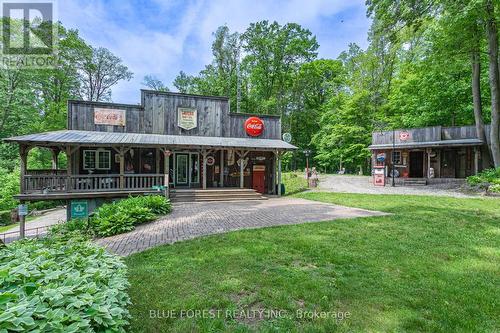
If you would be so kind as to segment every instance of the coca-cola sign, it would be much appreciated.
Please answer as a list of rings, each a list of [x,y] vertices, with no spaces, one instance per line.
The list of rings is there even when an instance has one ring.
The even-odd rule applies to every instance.
[[[256,117],[249,117],[245,122],[244,127],[247,134],[254,137],[260,136],[263,132],[264,128],[264,124],[262,120],[260,118]]]

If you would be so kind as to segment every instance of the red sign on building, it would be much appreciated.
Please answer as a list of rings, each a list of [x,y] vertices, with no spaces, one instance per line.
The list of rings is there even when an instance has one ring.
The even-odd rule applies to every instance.
[[[256,117],[251,117],[246,120],[244,125],[246,133],[251,136],[256,137],[261,135],[264,129],[264,124],[262,120],[260,118]]]

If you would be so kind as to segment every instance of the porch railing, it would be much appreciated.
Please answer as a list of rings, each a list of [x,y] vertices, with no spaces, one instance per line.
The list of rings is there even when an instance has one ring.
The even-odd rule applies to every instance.
[[[23,176],[23,187],[24,193],[32,193],[71,192],[84,192],[134,190],[151,190],[155,186],[162,186],[164,182],[164,174],[126,174],[122,176],[118,174],[107,174],[105,175],[73,175],[69,176],[65,175],[27,175]]]

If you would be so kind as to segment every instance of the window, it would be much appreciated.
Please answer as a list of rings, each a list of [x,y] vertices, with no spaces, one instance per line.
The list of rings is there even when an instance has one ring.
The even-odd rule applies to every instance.
[[[394,151],[393,153],[392,160],[395,165],[401,164],[402,163],[401,152],[399,151]]]
[[[88,170],[95,169],[96,167],[96,151],[94,150],[84,150],[83,154],[83,158],[84,162],[83,167],[84,170]]]
[[[103,170],[107,170],[111,169],[111,151],[107,150],[83,150],[83,170],[91,170],[96,169]]]
[[[97,164],[97,169],[102,169],[107,170],[111,169],[111,152],[108,150],[98,150],[97,153],[98,153]]]

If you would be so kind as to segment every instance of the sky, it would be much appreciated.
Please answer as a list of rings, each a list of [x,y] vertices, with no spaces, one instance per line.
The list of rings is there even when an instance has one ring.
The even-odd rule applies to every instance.
[[[79,30],[80,36],[90,44],[107,48],[121,59],[134,74],[134,78],[127,82],[121,82],[113,87],[112,102],[135,104],[140,103],[140,89],[145,88],[142,82],[145,75],[151,74],[162,80],[174,92],[172,82],[181,70],[189,74],[196,74],[212,60],[211,47],[214,31],[220,26],[226,24],[231,31],[244,32],[250,23],[263,20],[276,21],[281,24],[292,22],[297,23],[310,30],[316,37],[320,45],[318,58],[335,58],[353,42],[364,48],[367,44],[367,37],[370,21],[366,16],[364,0],[290,0],[286,1],[258,0],[58,0],[58,17],[65,27]]]

